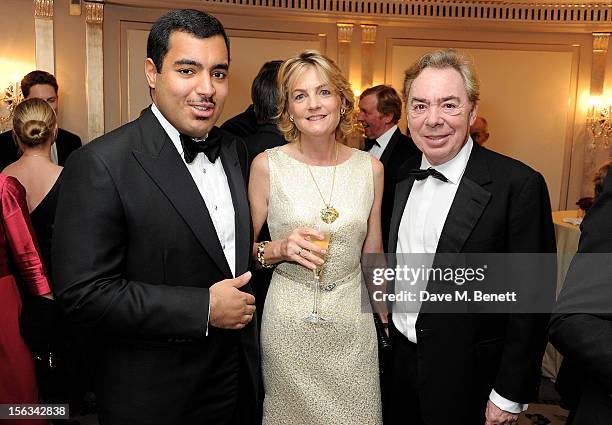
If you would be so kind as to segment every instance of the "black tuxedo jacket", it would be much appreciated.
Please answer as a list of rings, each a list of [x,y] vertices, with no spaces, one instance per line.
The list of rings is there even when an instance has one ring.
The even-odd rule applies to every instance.
[[[609,170],[604,185],[603,192],[599,195],[583,220],[578,253],[573,259],[567,274],[565,283],[550,323],[550,338],[555,347],[563,354],[564,358],[557,382],[557,387],[563,399],[567,401],[574,412],[573,424],[588,425],[612,424],[612,253],[612,174]]]
[[[428,305],[424,302],[416,323],[420,404],[426,425],[454,423],[467,424],[484,423],[484,412],[491,389],[513,402],[526,403],[535,398],[542,357],[546,342],[545,331],[548,315],[488,314],[448,314],[426,313]],[[520,162],[493,152],[474,144],[467,166],[450,209],[438,243],[437,253],[522,253],[555,252],[556,248],[548,191],[543,176]],[[407,162],[400,172],[391,221],[388,251],[395,252],[401,218],[414,181],[405,171],[420,167],[421,155],[416,155]],[[550,297],[554,297],[554,280],[541,283],[550,287]]]
[[[412,156],[420,152],[411,139],[405,135],[397,128],[393,134],[381,156],[380,160],[384,167],[384,187],[381,208],[381,222],[383,242],[383,247],[387,247],[391,216],[393,208],[395,185],[397,182],[397,174],[401,166]]]
[[[224,122],[220,127],[227,132],[238,137],[246,138],[256,133],[259,127],[252,103],[246,110]]]
[[[224,330],[209,326],[205,335],[209,308],[209,286],[232,275],[206,206],[179,153],[151,111],[147,110],[141,117],[90,143],[73,154],[64,170],[56,217],[52,253],[56,294],[71,321],[94,333],[99,342],[97,362],[95,366],[101,424],[227,424],[236,408],[240,379],[249,383],[239,389],[256,399],[259,362],[256,319],[242,330]],[[235,211],[236,276],[246,272],[249,266],[252,236],[246,191],[247,155],[244,145],[224,132],[220,158],[227,176]],[[252,292],[249,284],[242,289]]]
[[[81,139],[75,134],[60,128],[55,142],[57,147],[58,157],[58,165],[64,166],[67,159],[72,152],[80,147],[81,147]],[[0,134],[0,170],[17,160],[20,154],[19,150],[12,137],[12,130]]]

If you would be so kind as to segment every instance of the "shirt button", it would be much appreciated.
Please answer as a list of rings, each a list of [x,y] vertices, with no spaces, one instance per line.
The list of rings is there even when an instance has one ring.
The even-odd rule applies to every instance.
[[[206,173],[206,169],[202,169],[202,171],[205,175]]]
[[[225,250],[225,244],[223,244],[222,247],[223,250]]]
[[[216,204],[214,207],[214,210],[217,210],[218,208]]]

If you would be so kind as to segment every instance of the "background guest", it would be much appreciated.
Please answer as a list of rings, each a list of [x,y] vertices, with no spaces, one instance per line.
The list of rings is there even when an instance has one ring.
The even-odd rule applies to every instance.
[[[561,406],[570,410],[570,415],[566,424],[589,425],[606,425],[612,423],[612,265],[611,257],[612,247],[612,174],[607,163],[599,170],[595,179],[595,201],[587,212],[581,225],[581,235],[577,253],[572,260],[549,327],[550,340],[555,347],[564,357],[558,376],[556,387],[561,397]]]
[[[489,139],[490,135],[488,131],[488,123],[486,119],[481,116],[477,116],[474,122],[470,127],[470,135],[475,143],[480,145],[484,145],[488,139]]]
[[[13,135],[22,153],[19,159],[4,169],[4,173],[18,179],[26,190],[26,198],[33,228],[38,241],[42,258],[49,275],[52,271],[51,255],[51,244],[57,199],[60,186],[62,167],[51,162],[51,148],[57,135],[57,127],[56,114],[48,102],[37,98],[30,98],[16,106],[13,118]],[[53,302],[32,304],[29,308],[37,310],[36,315],[40,323],[32,323],[38,330],[36,334],[27,338],[31,348],[36,354],[52,352],[55,359],[55,365],[52,369],[43,364],[38,365],[37,374],[41,398],[46,403],[67,403],[71,400],[71,411],[76,413],[77,405],[88,375],[86,369],[76,372],[77,368],[83,369],[81,360],[74,342],[70,342],[68,325],[64,322],[59,306]]]
[[[58,84],[53,74],[43,71],[38,70],[28,73],[21,81],[21,90],[25,99],[38,98],[47,101],[54,110],[57,118],[59,107]],[[56,143],[52,146],[50,155],[52,162],[63,166],[69,155],[75,150],[81,146],[81,139],[76,135],[66,130],[59,128],[56,139]],[[21,153],[16,143],[13,139],[11,130],[0,134],[0,169],[5,167],[16,160]]]
[[[383,245],[386,249],[388,241],[389,225],[393,204],[396,176],[398,169],[409,157],[419,152],[414,143],[410,138],[402,134],[397,125],[402,113],[402,103],[399,95],[391,86],[379,85],[366,89],[359,98],[359,111],[357,118],[363,128],[366,137],[365,144],[365,150],[381,161],[384,167],[384,187],[381,211],[381,218]]]
[[[0,174],[0,203],[1,207],[0,246],[0,404],[37,404],[39,401],[34,362],[31,352],[20,334],[19,319],[21,308],[21,297],[16,281],[18,275],[24,286],[23,291],[35,296],[42,296],[52,298],[41,257],[33,235],[32,228],[29,218],[24,187],[13,177]],[[2,423],[18,425],[31,424],[46,424],[44,420],[19,419],[14,421],[4,419]]]
[[[279,92],[277,83],[278,71],[283,61],[269,61],[263,65],[252,84],[251,97],[253,104],[254,111],[257,121],[257,131],[246,139],[251,160],[260,153],[267,149],[282,145],[286,143],[285,138],[276,126],[276,117],[278,114]]]

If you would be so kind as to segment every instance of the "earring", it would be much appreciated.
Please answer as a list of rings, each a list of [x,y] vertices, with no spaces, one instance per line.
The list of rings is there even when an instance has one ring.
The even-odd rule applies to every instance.
[[[292,122],[294,122],[294,120],[293,116],[289,116],[289,120]]]
[[[346,110],[343,106],[340,110],[340,115],[343,116],[346,112]]]

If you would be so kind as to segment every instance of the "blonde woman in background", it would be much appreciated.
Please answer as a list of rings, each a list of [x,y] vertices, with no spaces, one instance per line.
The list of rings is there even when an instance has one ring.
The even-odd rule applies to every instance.
[[[306,51],[282,63],[279,73],[280,101],[279,128],[289,143],[266,151],[256,157],[251,168],[249,196],[256,241],[264,221],[268,223],[272,241],[264,241],[254,245],[253,258],[263,267],[276,267],[265,302],[261,332],[262,368],[265,392],[263,419],[264,425],[283,424],[324,425],[337,424],[374,425],[382,423],[376,333],[361,273],[360,261],[361,253],[382,253],[380,209],[383,186],[383,169],[380,162],[367,153],[344,146],[343,141],[354,125],[354,98],[349,84],[331,60],[315,51]],[[305,320],[313,308],[313,269],[322,265],[318,313],[326,320],[322,323],[310,323]],[[328,251],[312,242],[323,239],[323,229],[327,229],[330,235]]]
[[[51,243],[57,199],[60,185],[62,168],[51,161],[51,148],[56,138],[58,129],[55,111],[46,101],[36,98],[32,98],[24,101],[15,108],[13,119],[13,138],[23,153],[18,160],[6,167],[3,173],[16,178],[25,187],[27,204],[32,224],[49,280],[52,274],[51,251]],[[26,313],[22,322],[22,329],[30,347],[38,357],[46,357],[50,351],[56,358],[53,373],[49,373],[44,366],[37,369],[40,396],[46,403],[65,403],[69,402],[71,382],[67,378],[72,375],[66,370],[68,366],[67,331],[59,306],[53,301],[39,301],[30,303],[28,299],[24,304]],[[31,320],[32,328],[28,325],[23,326],[25,320]]]

